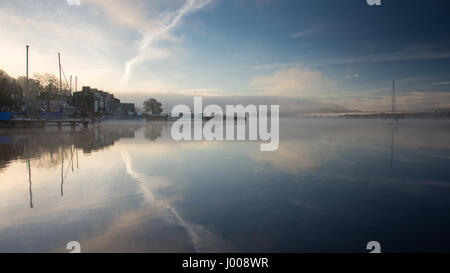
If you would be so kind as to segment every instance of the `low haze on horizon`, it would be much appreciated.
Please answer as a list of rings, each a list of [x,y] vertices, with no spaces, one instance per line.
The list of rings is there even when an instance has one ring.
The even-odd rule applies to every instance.
[[[74,0],[5,0],[0,3],[0,68],[13,77],[25,75],[25,45],[30,44],[30,73],[58,73],[57,52],[61,52],[65,75],[78,75],[81,85],[87,85],[113,93],[123,100],[134,100],[139,107],[144,98],[154,96],[166,103],[186,103],[192,95],[206,96],[213,103],[263,103],[278,102],[289,113],[340,106],[353,110],[388,110],[391,106],[392,79],[396,80],[399,111],[450,108],[450,31],[446,26],[450,25],[448,1],[431,1],[383,0],[381,6],[368,6],[365,0],[334,1],[330,0],[303,1],[273,0],[163,0],[148,1],[140,0],[81,0],[78,6]]]

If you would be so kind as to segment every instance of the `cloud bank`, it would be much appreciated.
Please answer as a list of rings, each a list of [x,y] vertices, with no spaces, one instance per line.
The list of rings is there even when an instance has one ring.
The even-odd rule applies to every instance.
[[[275,71],[272,75],[262,75],[254,77],[250,82],[250,86],[257,89],[262,90],[264,95],[270,95],[288,97],[319,97],[322,95],[334,85],[333,82],[326,78],[321,72],[304,68],[298,68],[294,67]]]

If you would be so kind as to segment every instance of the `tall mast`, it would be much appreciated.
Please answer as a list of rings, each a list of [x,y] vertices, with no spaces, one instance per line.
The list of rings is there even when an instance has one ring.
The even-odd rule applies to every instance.
[[[26,45],[26,74],[25,91],[25,96],[28,95],[28,87],[29,71],[29,45]]]
[[[77,76],[75,76],[75,90],[73,91],[77,92]]]
[[[71,94],[72,91],[72,75],[70,75],[70,87],[69,88]]]
[[[392,105],[392,111],[393,119],[395,119],[395,80],[393,80],[393,90]]]
[[[63,94],[62,83],[61,68],[61,61],[60,54],[58,51],[58,55],[59,69],[59,73],[60,85],[61,99],[63,99]]]

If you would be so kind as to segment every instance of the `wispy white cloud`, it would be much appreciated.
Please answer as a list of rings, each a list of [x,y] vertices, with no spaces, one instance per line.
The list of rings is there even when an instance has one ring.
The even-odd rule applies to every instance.
[[[313,27],[300,31],[290,35],[291,38],[302,38],[309,37],[321,30],[322,26],[313,26]]]
[[[78,86],[86,84],[112,92],[136,90],[141,91],[150,91],[160,89],[167,92],[181,89],[179,87],[163,78],[141,76],[131,83],[127,83],[134,66],[147,60],[163,59],[183,53],[181,38],[174,36],[174,30],[180,27],[184,17],[208,5],[213,0],[157,0],[153,1],[137,0],[83,0],[80,5],[69,5],[64,1],[43,1],[35,5],[29,5],[24,2],[1,3],[0,12],[0,37],[9,37],[0,41],[0,50],[1,68],[14,77],[24,74],[25,45],[30,44],[30,73],[57,73],[57,52],[62,52],[63,66],[67,74],[77,75],[80,81]],[[126,85],[122,86],[118,84],[121,78]]]
[[[307,58],[298,58],[297,60],[286,62],[279,62],[267,63],[245,66],[244,69],[255,70],[268,70],[279,69],[302,66],[311,67],[311,68],[332,65],[347,64],[370,63],[382,62],[401,61],[424,60],[450,59],[450,51],[439,51],[433,50],[431,46],[415,45],[416,46],[411,46],[395,51],[374,53],[360,56],[348,57],[318,58],[311,59]],[[408,80],[419,79],[424,79],[425,77],[419,78],[411,78]]]
[[[424,60],[445,59],[450,58],[450,51],[436,51],[432,48],[428,46],[417,45],[415,46],[411,46],[397,51],[377,53],[354,57],[348,58],[341,58],[341,57],[322,60],[311,62],[312,66],[321,66],[339,64],[361,63],[380,62],[400,61],[419,60]]]
[[[410,78],[406,78],[398,79],[401,81],[423,81],[433,79],[430,77],[408,77]]]
[[[144,1],[137,1],[135,5],[130,5],[129,1],[122,1],[88,0],[89,3],[99,6],[112,18],[123,24],[133,28],[140,33],[141,37],[137,44],[137,54],[125,63],[124,72],[121,79],[121,86],[126,85],[129,81],[133,68],[140,63],[150,60],[169,57],[170,53],[167,49],[158,48],[156,43],[163,41],[174,41],[174,38],[170,35],[180,24],[185,16],[202,8],[209,4],[213,0],[186,0],[183,5],[174,11],[164,11],[149,17],[144,13],[145,5]]]
[[[435,92],[416,91],[412,92],[407,92],[396,95],[396,106],[399,111],[428,111],[436,109],[450,108],[450,92]],[[369,96],[370,92],[365,91],[358,95],[354,93],[352,97],[340,98],[336,97],[335,102],[347,108],[368,111],[373,111],[377,112],[388,111],[392,108],[392,95],[389,94],[389,90],[386,90],[385,95]]]
[[[433,86],[437,86],[450,85],[450,82],[434,82],[436,83],[432,83],[429,85]]]
[[[356,73],[349,75],[345,75],[344,78],[349,79],[355,79],[359,78],[360,75],[357,73]]]

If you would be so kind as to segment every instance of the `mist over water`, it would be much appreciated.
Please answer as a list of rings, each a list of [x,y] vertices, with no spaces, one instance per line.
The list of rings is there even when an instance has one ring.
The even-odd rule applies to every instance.
[[[219,142],[195,141],[174,142],[170,136],[171,122],[128,123],[107,123],[74,131],[67,128],[0,130],[0,252],[66,252],[66,244],[71,241],[79,241],[84,252],[367,252],[365,248],[368,241],[380,241],[384,252],[450,252],[450,168],[450,122],[446,120],[402,120],[394,127],[382,120],[356,120],[317,118],[294,119],[284,118],[280,122],[280,146],[276,152],[260,152],[258,142],[229,141]]]

